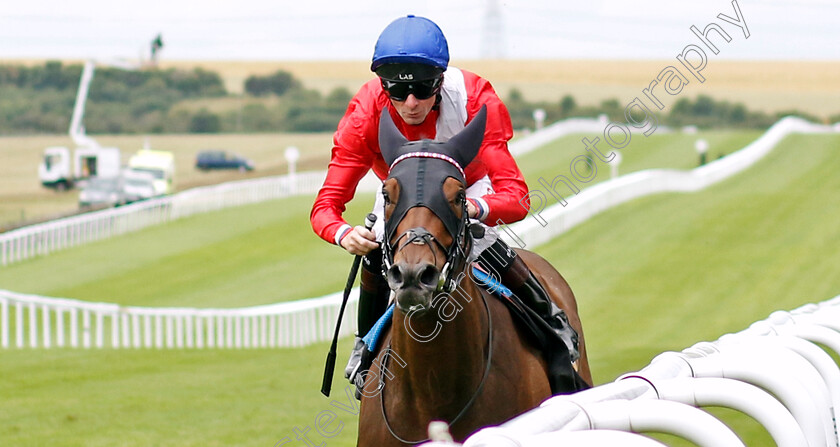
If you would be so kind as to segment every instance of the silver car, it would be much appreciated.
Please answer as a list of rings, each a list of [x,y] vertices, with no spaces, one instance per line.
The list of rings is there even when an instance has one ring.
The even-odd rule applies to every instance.
[[[97,208],[118,206],[126,203],[126,199],[124,189],[124,182],[123,177],[90,177],[81,191],[79,195],[79,204],[80,208]]]

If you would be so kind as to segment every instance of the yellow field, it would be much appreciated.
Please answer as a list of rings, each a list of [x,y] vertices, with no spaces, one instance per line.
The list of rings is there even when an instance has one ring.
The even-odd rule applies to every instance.
[[[703,73],[707,80],[702,84],[694,79],[676,98],[707,94],[717,99],[745,103],[749,108],[770,112],[798,109],[823,117],[840,114],[840,61],[738,61],[710,59]],[[579,104],[595,104],[605,99],[614,98],[625,104],[640,95],[661,70],[670,65],[677,64],[676,60],[647,61],[617,60],[455,60],[451,64],[477,73],[490,80],[504,98],[512,88],[518,88],[528,100],[556,100],[567,94],[573,95]],[[209,61],[203,62],[167,61],[162,63],[162,67],[188,68],[198,66],[220,73],[229,92],[242,92],[244,80],[251,74],[265,75],[278,70],[289,71],[307,86],[325,92],[341,85],[352,92],[372,77],[367,61],[317,61],[275,62]]]

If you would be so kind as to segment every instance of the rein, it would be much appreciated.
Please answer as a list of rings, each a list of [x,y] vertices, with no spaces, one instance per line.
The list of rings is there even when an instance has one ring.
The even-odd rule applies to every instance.
[[[487,353],[485,363],[485,367],[482,378],[473,394],[461,410],[448,424],[451,426],[458,422],[467,412],[472,406],[479,395],[482,391],[487,380],[491,369],[493,353],[493,329],[492,316],[486,296],[480,289],[478,289],[482,299],[487,317],[487,325],[488,329],[487,340]],[[384,400],[385,382],[383,378],[384,374],[380,374],[380,379],[378,388],[380,397],[380,404],[381,414],[386,427],[391,435],[400,442],[407,444],[417,444],[429,441],[429,438],[416,441],[410,441],[403,438],[394,431],[388,419],[385,408]],[[388,360],[390,356],[386,356],[385,363],[380,369],[384,369],[387,365]],[[388,349],[390,349],[391,345],[389,340]]]

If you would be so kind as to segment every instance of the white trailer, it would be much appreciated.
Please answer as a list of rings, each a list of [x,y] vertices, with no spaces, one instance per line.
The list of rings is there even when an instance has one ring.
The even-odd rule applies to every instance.
[[[76,148],[71,159],[71,151],[66,147],[47,147],[44,152],[44,157],[39,167],[39,177],[43,186],[63,190],[71,188],[79,181],[95,176],[106,177],[113,177],[119,175],[121,164],[121,153],[119,149],[114,147],[86,147]]]

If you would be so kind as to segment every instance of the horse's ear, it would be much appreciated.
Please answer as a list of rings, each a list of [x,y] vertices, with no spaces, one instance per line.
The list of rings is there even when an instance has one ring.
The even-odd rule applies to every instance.
[[[391,118],[390,114],[386,106],[382,111],[380,118],[379,129],[379,143],[381,154],[388,165],[392,164],[394,160],[398,157],[401,147],[409,141],[405,138],[396,126]]]
[[[462,167],[466,167],[477,155],[482,143],[484,136],[486,124],[487,106],[483,105],[479,111],[468,125],[460,132],[448,140],[446,144],[449,154],[455,158],[461,165]]]

